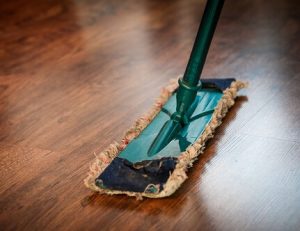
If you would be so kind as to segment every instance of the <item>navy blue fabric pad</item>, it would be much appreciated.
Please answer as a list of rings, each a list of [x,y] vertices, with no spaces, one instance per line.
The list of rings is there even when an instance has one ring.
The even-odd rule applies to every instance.
[[[144,192],[147,186],[150,184],[158,185],[157,191],[161,191],[163,189],[163,185],[167,180],[175,168],[177,162],[177,158],[172,157],[168,158],[162,158],[158,160],[147,160],[134,164],[122,158],[116,157],[100,176],[96,180],[96,184],[100,187],[117,190],[125,191]]]
[[[159,185],[158,191],[163,190],[163,186],[167,181],[170,175],[174,171],[178,159],[175,157],[165,157],[160,159],[152,160],[147,160],[140,162],[136,163],[132,163],[124,158],[116,157],[104,171],[100,174],[96,180],[96,185],[101,188],[115,190],[137,192],[144,192],[148,185],[152,184],[155,185]],[[223,91],[230,86],[235,79],[204,79],[206,80],[201,80],[202,84],[202,88],[214,89],[219,91]]]
[[[232,82],[236,80],[233,78],[228,78],[226,79],[205,79],[201,80],[202,84],[202,88],[212,89],[216,89],[223,92],[225,89],[229,88]]]

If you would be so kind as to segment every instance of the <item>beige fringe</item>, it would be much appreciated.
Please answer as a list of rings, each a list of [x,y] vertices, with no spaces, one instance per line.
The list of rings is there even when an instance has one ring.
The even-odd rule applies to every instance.
[[[138,119],[132,127],[125,133],[124,137],[121,141],[120,144],[116,142],[112,144],[104,151],[99,154],[95,154],[96,160],[91,164],[89,173],[84,182],[86,186],[94,191],[98,191],[99,193],[114,194],[126,194],[129,196],[134,196],[138,199],[142,199],[142,197],[156,198],[167,197],[174,193],[187,178],[186,172],[188,168],[192,166],[193,162],[197,159],[197,156],[201,154],[205,148],[205,144],[208,139],[212,138],[215,130],[222,122],[222,118],[226,115],[228,109],[234,105],[234,100],[237,95],[237,91],[243,88],[247,87],[247,83],[240,81],[236,81],[232,82],[231,86],[224,91],[222,96],[215,109],[211,119],[200,137],[183,152],[182,152],[178,158],[178,162],[175,169],[164,186],[164,189],[160,192],[155,194],[146,192],[140,193],[136,192],[102,189],[96,186],[95,180],[111,162],[128,144],[133,139],[137,137],[159,112],[163,106],[168,100],[169,98],[178,87],[178,79],[170,80],[170,83],[167,87],[163,88],[160,97],[155,102],[155,103],[149,112],[144,116]]]

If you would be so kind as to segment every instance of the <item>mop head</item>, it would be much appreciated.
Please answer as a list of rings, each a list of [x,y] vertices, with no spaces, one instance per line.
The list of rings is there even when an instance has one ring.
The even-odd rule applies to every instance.
[[[208,80],[201,80],[203,89],[200,90],[198,95],[199,103],[199,108],[195,110],[195,113],[210,109],[211,113],[201,117],[190,123],[184,131],[182,136],[178,141],[174,140],[169,145],[156,155],[151,157],[147,155],[147,150],[160,129],[163,123],[170,118],[169,116],[176,107],[176,100],[175,96],[178,85],[177,80],[172,80],[168,86],[162,89],[162,93],[155,103],[151,110],[144,116],[138,119],[135,123],[125,134],[120,143],[115,142],[102,152],[96,155],[96,160],[91,164],[89,173],[84,182],[87,187],[100,193],[113,194],[125,194],[142,199],[142,197],[157,198],[167,197],[174,193],[187,178],[187,170],[204,150],[206,141],[212,137],[215,130],[221,123],[222,119],[226,114],[229,108],[233,106],[238,91],[242,88],[246,87],[247,83],[231,79],[212,79]]]

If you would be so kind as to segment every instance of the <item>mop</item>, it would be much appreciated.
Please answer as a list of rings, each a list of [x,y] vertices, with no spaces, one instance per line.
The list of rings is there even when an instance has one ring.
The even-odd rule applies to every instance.
[[[215,29],[220,15],[224,0],[208,0],[204,12],[186,70],[182,78],[170,81],[169,85],[163,89],[161,94],[149,112],[144,116],[138,119],[132,127],[125,133],[124,137],[119,143],[115,142],[106,149],[96,156],[96,160],[91,164],[89,173],[84,182],[86,186],[94,191],[109,194],[127,194],[128,196],[156,198],[167,197],[174,193],[187,178],[187,170],[204,150],[206,141],[212,137],[215,130],[221,123],[229,108],[233,106],[239,89],[246,87],[246,83],[232,79],[200,79],[201,74]]]

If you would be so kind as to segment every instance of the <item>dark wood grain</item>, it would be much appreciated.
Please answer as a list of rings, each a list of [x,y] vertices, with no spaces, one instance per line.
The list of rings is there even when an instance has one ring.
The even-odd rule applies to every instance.
[[[151,106],[161,87],[167,84],[168,80],[183,73],[192,45],[205,2],[196,0],[180,1],[145,1],[89,0],[85,1],[57,0],[52,1],[28,0],[1,1],[0,6],[0,230],[300,230],[300,41],[300,9],[298,1],[262,1],[256,0],[226,1],[203,73],[204,77],[235,77],[250,82],[250,88],[241,92],[236,104],[228,114],[213,140],[209,141],[205,152],[189,172],[189,178],[175,194],[168,198],[156,200],[147,199],[140,201],[124,196],[97,195],[84,187],[83,182],[95,152],[99,152],[115,140],[119,140],[127,128]]]

